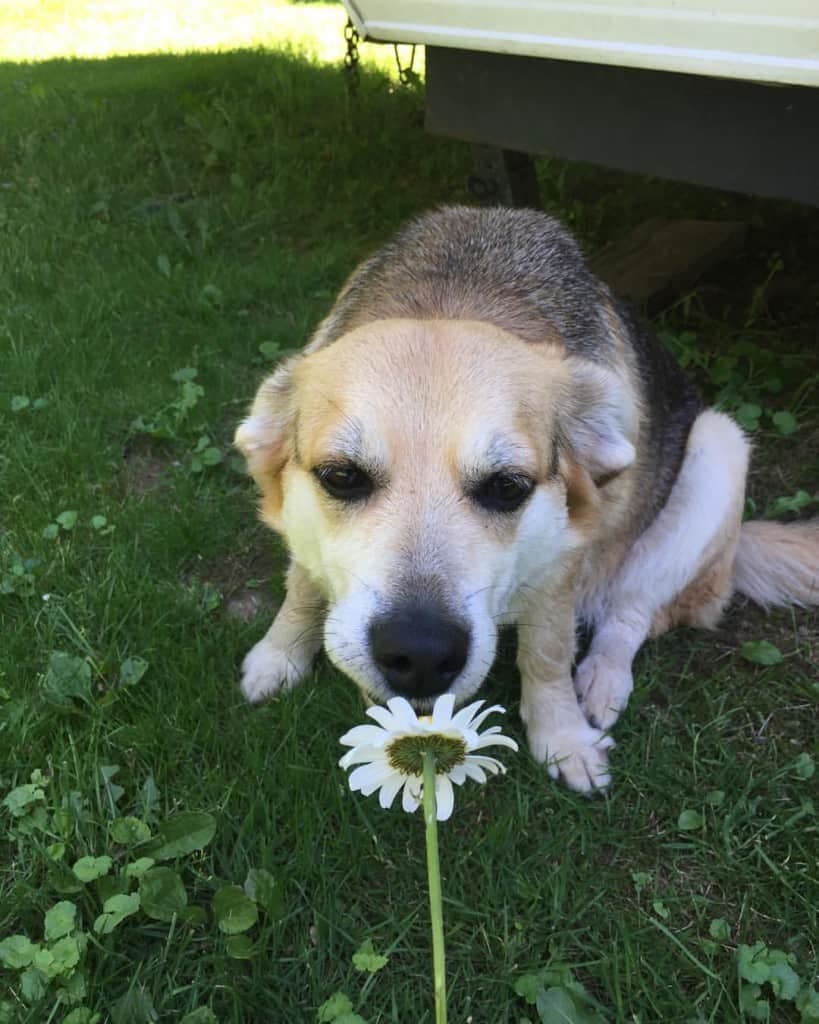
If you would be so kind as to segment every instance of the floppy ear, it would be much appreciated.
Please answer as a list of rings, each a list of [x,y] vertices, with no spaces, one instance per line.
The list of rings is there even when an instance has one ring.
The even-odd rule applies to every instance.
[[[595,362],[570,356],[568,362],[570,389],[568,415],[563,427],[568,442],[578,462],[595,482],[617,475],[633,463],[636,453],[633,441],[637,434],[638,412],[636,399],[627,381],[613,370]]]
[[[233,442],[245,457],[249,471],[263,491],[267,491],[291,454],[291,428],[294,418],[292,371],[296,359],[291,359],[279,366],[274,373],[263,382],[258,391],[247,418],[238,426]]]

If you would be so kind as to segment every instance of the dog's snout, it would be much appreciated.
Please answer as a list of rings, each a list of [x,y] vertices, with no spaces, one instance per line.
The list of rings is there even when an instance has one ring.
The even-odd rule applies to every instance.
[[[470,637],[464,626],[446,614],[421,605],[414,605],[393,611],[374,620],[369,629],[369,641],[372,658],[389,686],[397,693],[410,698],[433,697],[446,691],[464,669],[469,655]]]

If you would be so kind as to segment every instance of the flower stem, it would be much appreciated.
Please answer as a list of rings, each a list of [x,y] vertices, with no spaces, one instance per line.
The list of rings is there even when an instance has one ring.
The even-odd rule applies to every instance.
[[[441,882],[437,830],[437,811],[435,789],[435,754],[429,751],[423,751],[423,806],[426,831],[426,842],[428,881],[432,934],[435,1007],[435,1024],[447,1024],[446,998],[445,955],[443,923]]]

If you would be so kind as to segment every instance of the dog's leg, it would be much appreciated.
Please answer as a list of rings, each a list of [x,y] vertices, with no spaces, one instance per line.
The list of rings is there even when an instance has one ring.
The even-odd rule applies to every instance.
[[[256,702],[297,685],[305,676],[322,644],[322,623],[324,615],[324,604],[318,589],[302,567],[292,561],[287,576],[287,586],[285,599],[266,635],[249,652],[243,662],[241,688],[246,698],[252,702]]]
[[[605,788],[610,782],[606,754],[613,741],[588,723],[580,709],[571,679],[571,667],[574,655],[574,593],[568,588],[561,594],[551,590],[530,594],[518,615],[518,666],[521,678],[521,717],[526,725],[531,751],[537,761],[546,762],[550,776],[555,779],[561,775],[570,788],[583,792]]]
[[[720,611],[730,596],[730,572],[720,571],[732,563],[741,522],[749,446],[739,427],[726,416],[709,409],[698,416],[691,431],[684,460],[668,501],[650,527],[639,537],[606,588],[593,621],[594,635],[587,655],[578,668],[575,680],[576,691],[590,723],[609,730],[625,707],[633,687],[631,662],[653,626],[656,634],[674,622],[688,622],[694,625],[714,625]],[[700,609],[689,607],[695,594],[702,594]]]

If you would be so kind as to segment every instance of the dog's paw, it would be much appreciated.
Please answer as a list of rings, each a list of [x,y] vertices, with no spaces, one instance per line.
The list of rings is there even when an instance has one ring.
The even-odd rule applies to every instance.
[[[613,739],[590,725],[585,723],[548,734],[534,730],[529,731],[530,748],[535,759],[546,764],[550,777],[557,780],[560,776],[571,789],[584,793],[607,788],[611,780],[608,765],[608,750],[615,745]]]
[[[589,721],[600,729],[607,730],[613,726],[626,706],[633,688],[633,679],[629,666],[623,667],[601,653],[588,655],[577,668],[575,679],[575,687],[581,708]]]
[[[249,652],[245,658],[242,667],[241,689],[247,700],[254,703],[273,696],[279,692],[293,688],[304,678],[310,668],[310,660],[296,653],[275,647],[265,638],[258,642]]]

